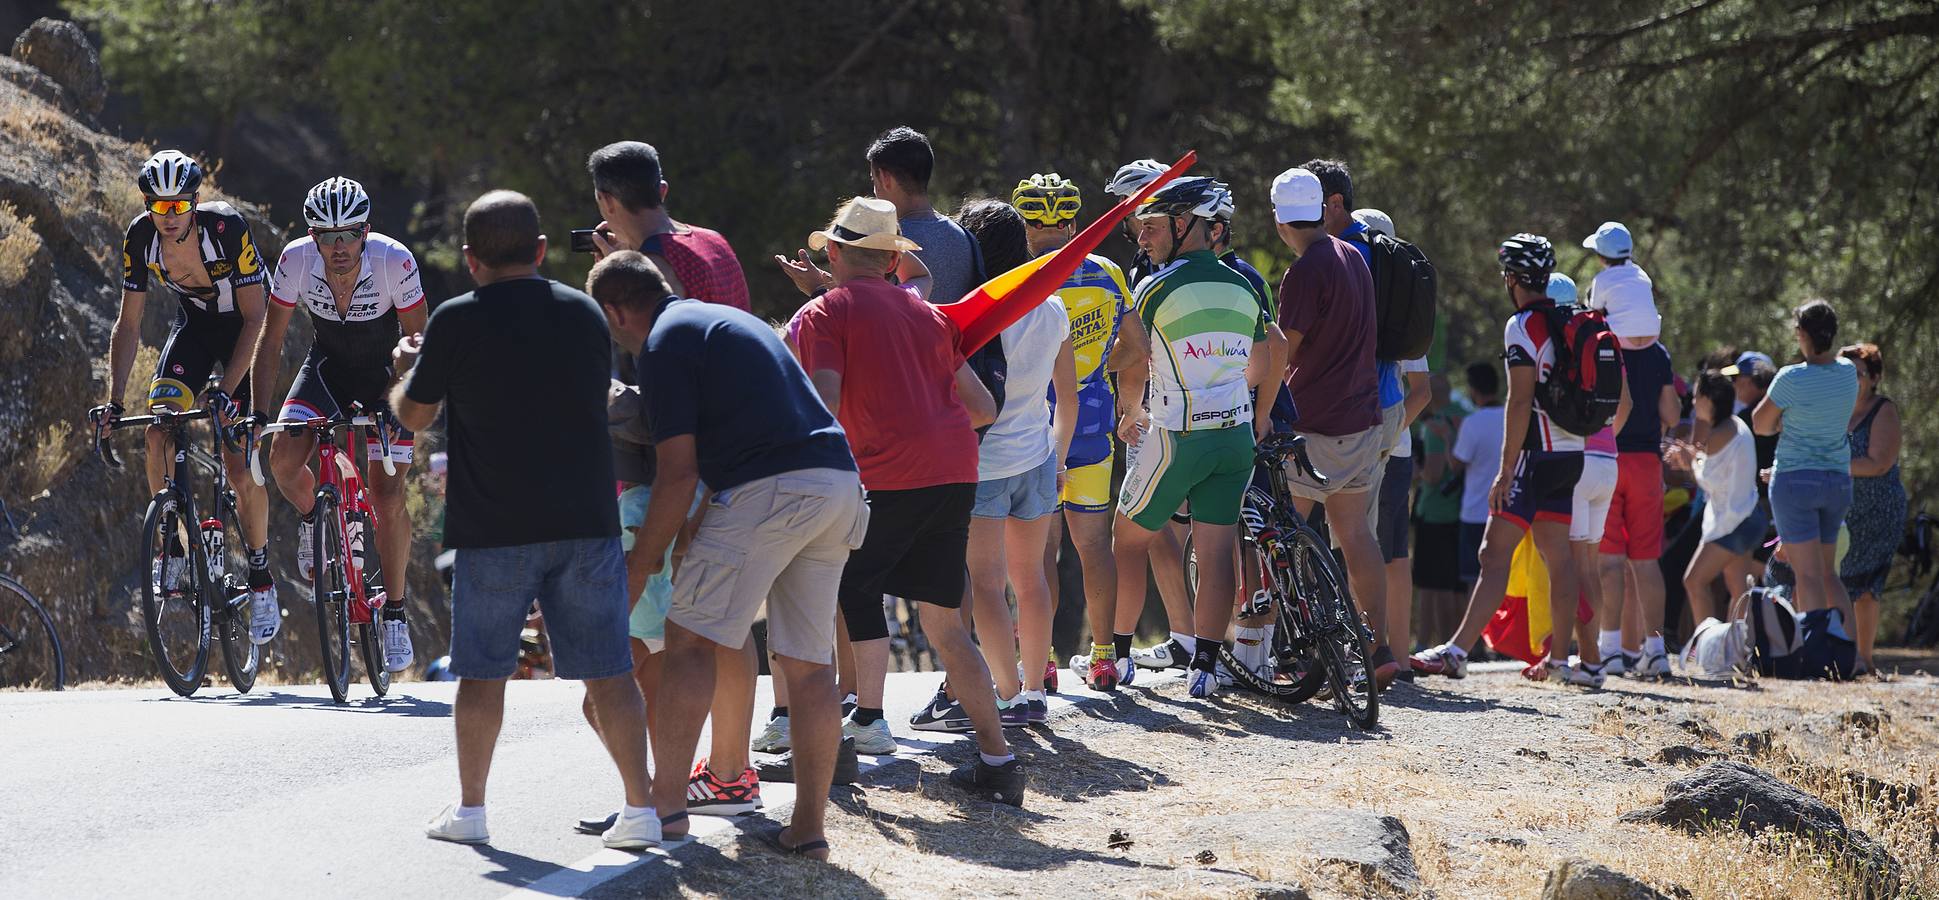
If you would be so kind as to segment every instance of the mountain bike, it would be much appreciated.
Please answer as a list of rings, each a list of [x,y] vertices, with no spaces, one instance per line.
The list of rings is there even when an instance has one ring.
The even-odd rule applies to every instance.
[[[317,439],[318,481],[313,512],[312,604],[317,616],[326,683],[336,703],[348,701],[352,643],[359,646],[367,679],[378,697],[386,696],[392,678],[383,661],[381,610],[386,601],[376,549],[378,518],[369,498],[356,460],[364,455],[365,439],[360,429],[369,428],[377,432],[386,475],[396,475],[389,438],[392,417],[386,412],[364,416],[361,405],[353,403],[348,414],[280,422],[262,428],[261,433],[308,432]],[[250,454],[251,475],[258,485],[265,484],[259,444]],[[336,432],[352,428],[347,453],[338,444]]]
[[[1939,532],[1939,519],[1921,511],[1915,517],[1899,550],[1899,555],[1907,557],[1910,569],[1909,587],[1916,589],[1918,581],[1934,569],[1935,538]],[[1923,592],[1908,619],[1901,642],[1908,647],[1929,647],[1939,642],[1939,576],[1935,576]]]
[[[1229,645],[1220,649],[1220,662],[1236,682],[1256,692],[1292,703],[1305,702],[1327,687],[1335,705],[1357,728],[1372,729],[1378,722],[1378,697],[1370,679],[1372,634],[1352,600],[1338,562],[1323,536],[1295,511],[1284,468],[1290,463],[1322,485],[1326,479],[1313,469],[1302,436],[1278,434],[1268,436],[1255,451],[1255,467],[1264,477],[1246,490],[1241,512],[1241,585],[1259,585],[1236,615],[1240,619],[1270,616],[1274,624],[1270,666],[1256,672],[1240,662]],[[1186,546],[1187,586],[1195,595],[1198,560],[1188,537]]]
[[[0,688],[27,688],[41,690],[62,690],[64,686],[64,654],[53,620],[42,604],[19,581],[0,573]]]
[[[240,437],[258,422],[254,415],[230,421],[219,408],[182,411],[156,409],[151,415],[119,418],[109,425],[110,430],[155,425],[169,433],[174,448],[171,474],[149,503],[142,522],[141,572],[143,623],[150,649],[164,682],[181,697],[193,696],[205,680],[212,634],[220,643],[226,672],[233,687],[245,694],[253,687],[260,665],[260,649],[249,639],[248,586],[241,574],[246,565],[236,497],[221,461],[222,451],[246,452]],[[209,508],[198,509],[192,476],[196,467],[211,474]],[[93,446],[97,456],[110,468],[121,468],[121,458],[98,432]],[[210,419],[209,447],[198,446],[189,435],[190,422]],[[99,425],[109,415],[105,406],[89,410],[89,419]]]

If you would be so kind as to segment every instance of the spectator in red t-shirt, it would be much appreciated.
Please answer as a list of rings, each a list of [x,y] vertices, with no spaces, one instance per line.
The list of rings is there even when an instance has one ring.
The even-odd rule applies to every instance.
[[[845,431],[869,496],[870,517],[865,537],[846,563],[839,592],[841,614],[858,661],[857,708],[843,730],[861,745],[887,735],[889,728],[881,716],[890,645],[882,599],[885,593],[916,601],[924,631],[950,673],[959,714],[974,726],[981,759],[950,774],[953,781],[977,794],[1020,806],[1026,779],[1003,736],[990,672],[958,612],[964,599],[967,544],[978,479],[978,445],[975,429],[996,421],[997,404],[966,362],[958,329],[938,308],[886,280],[900,253],[921,248],[900,235],[892,202],[859,196],[846,203],[828,227],[809,236],[810,250],[826,250],[836,286],[811,300],[798,315],[797,347],[804,370]]]
[[[588,170],[592,177],[597,205],[604,219],[595,229],[594,240],[597,258],[621,249],[639,249],[655,264],[676,295],[749,310],[749,293],[743,272],[730,245],[717,231],[673,220],[664,205],[667,189],[656,148],[639,141],[620,141],[598,149],[588,159]]]

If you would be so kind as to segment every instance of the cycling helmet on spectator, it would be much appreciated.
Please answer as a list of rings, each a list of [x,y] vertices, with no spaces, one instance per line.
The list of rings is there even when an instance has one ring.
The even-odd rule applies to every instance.
[[[1545,292],[1556,263],[1556,258],[1551,243],[1544,237],[1528,233],[1518,233],[1504,241],[1498,249],[1498,260],[1503,273],[1512,277],[1526,289]]]
[[[163,150],[153,156],[142,165],[138,178],[139,189],[146,197],[173,197],[191,195],[197,192],[204,174],[202,167],[192,158],[176,150]]]
[[[1011,195],[1010,202],[1026,221],[1037,225],[1055,227],[1073,221],[1081,208],[1081,195],[1076,184],[1055,173],[1035,174],[1019,182]]]
[[[345,229],[366,224],[370,213],[370,200],[363,187],[357,181],[339,176],[328,179],[314,186],[307,195],[304,204],[304,216],[309,228],[321,230]]]
[[[1120,197],[1130,197],[1166,171],[1166,167],[1154,159],[1142,159],[1120,167],[1106,186],[1107,193]]]
[[[1218,220],[1222,209],[1228,217],[1232,207],[1230,191],[1225,185],[1210,177],[1202,176],[1176,179],[1154,194],[1135,214],[1140,218],[1167,217],[1196,217],[1208,220]]]

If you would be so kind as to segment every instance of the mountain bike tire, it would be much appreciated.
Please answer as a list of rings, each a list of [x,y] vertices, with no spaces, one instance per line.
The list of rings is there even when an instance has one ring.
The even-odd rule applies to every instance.
[[[151,501],[144,516],[141,549],[142,616],[151,654],[165,683],[179,696],[191,697],[200,686],[207,670],[211,636],[211,611],[205,597],[207,573],[195,544],[201,539],[180,514],[179,499],[172,490],[162,490]],[[151,566],[172,540],[186,546],[187,592],[161,593]],[[193,639],[193,649],[184,641]]]
[[[1303,529],[1294,532],[1291,542],[1294,570],[1299,573],[1302,588],[1311,588],[1304,595],[1314,618],[1316,653],[1324,667],[1335,704],[1354,726],[1369,731],[1378,725],[1378,693],[1373,684],[1371,642],[1343,578],[1334,566],[1334,557],[1313,532]],[[1354,676],[1356,667],[1361,677],[1357,682]]]
[[[64,653],[52,618],[45,608],[22,584],[8,576],[0,575],[0,687],[19,687],[56,691],[64,689]]]
[[[312,576],[313,604],[317,616],[324,677],[333,699],[340,704],[347,702],[350,676],[350,636],[349,605],[352,601],[347,578],[348,568],[336,499],[328,490],[319,492],[314,510],[316,526],[312,533],[314,551]]]

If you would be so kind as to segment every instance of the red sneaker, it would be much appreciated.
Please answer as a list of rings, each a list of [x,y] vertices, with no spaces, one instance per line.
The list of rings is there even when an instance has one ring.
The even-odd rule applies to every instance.
[[[736,780],[728,782],[721,781],[708,767],[705,758],[697,761],[687,789],[687,807],[689,812],[700,815],[735,816],[751,813],[762,808],[759,779],[756,769],[747,767]]]
[[[1090,666],[1088,683],[1092,690],[1102,692],[1111,692],[1115,690],[1119,682],[1117,665],[1115,661],[1107,659],[1093,659]]]
[[[1058,678],[1059,668],[1054,661],[1047,661],[1044,676],[1044,690],[1050,694],[1058,694]]]

